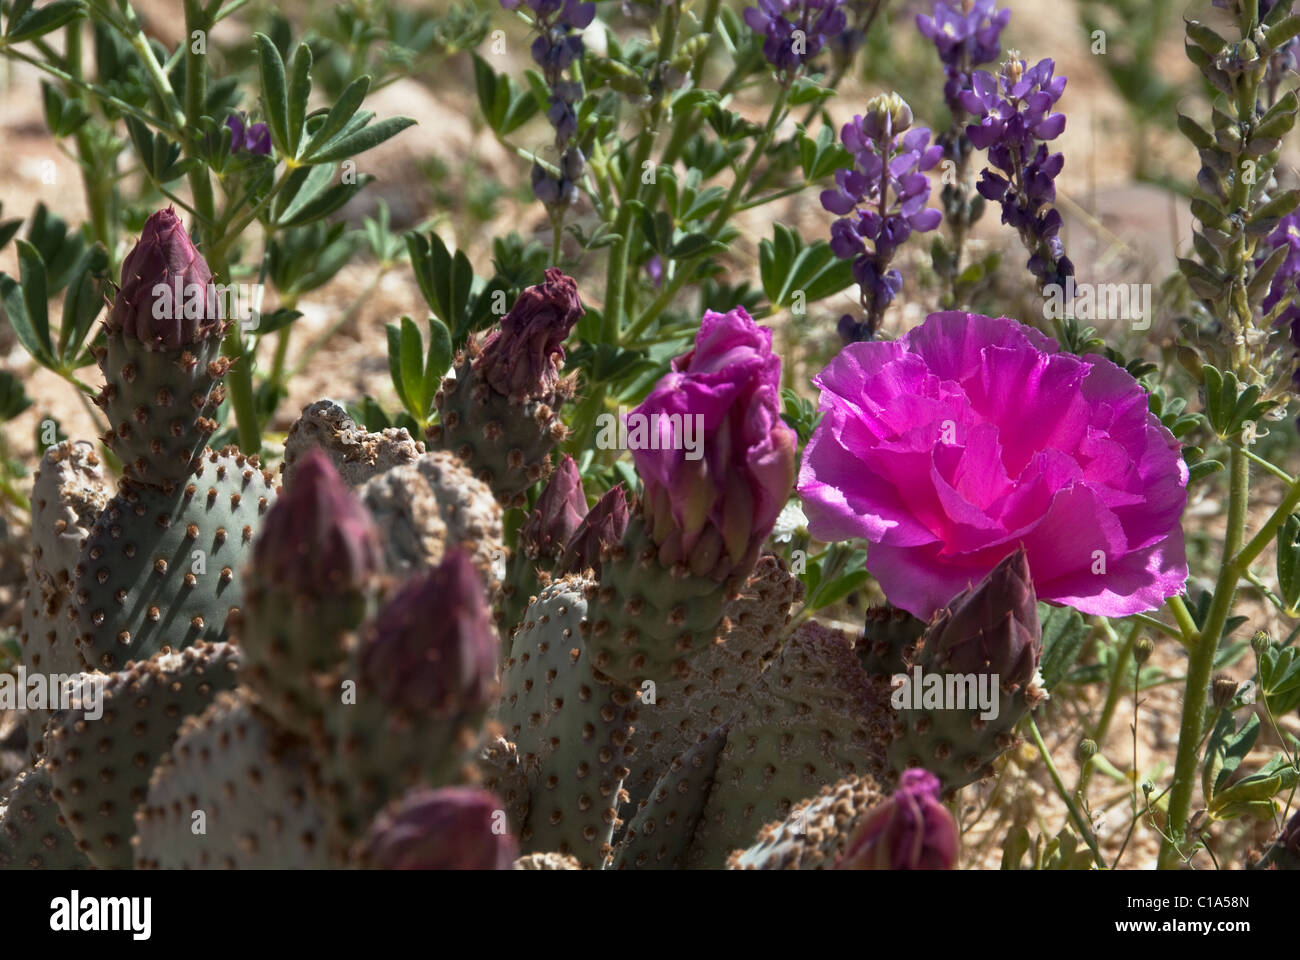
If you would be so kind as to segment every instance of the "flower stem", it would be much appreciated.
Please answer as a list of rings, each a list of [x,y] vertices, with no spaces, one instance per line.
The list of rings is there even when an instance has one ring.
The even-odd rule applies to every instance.
[[[1203,627],[1190,646],[1178,746],[1168,805],[1168,829],[1161,848],[1159,863],[1160,869],[1174,869],[1181,858],[1180,846],[1186,839],[1186,830],[1196,778],[1210,677],[1222,632],[1232,606],[1240,576],[1239,557],[1247,551],[1241,550],[1249,491],[1249,461],[1240,450],[1230,450],[1229,477],[1229,503],[1223,555],[1211,605]]]
[[[1027,727],[1037,747],[1057,791],[1066,805],[1071,818],[1091,852],[1099,868],[1105,870],[1107,866],[1101,855],[1091,829],[1080,813],[1074,800],[1066,789],[1058,769],[1052,759],[1031,712],[1026,718]]]

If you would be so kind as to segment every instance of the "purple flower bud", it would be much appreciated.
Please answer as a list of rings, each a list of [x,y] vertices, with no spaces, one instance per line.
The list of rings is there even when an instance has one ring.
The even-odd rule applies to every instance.
[[[246,128],[243,117],[233,114],[226,119],[226,125],[232,132],[231,150],[232,154],[245,150],[254,154],[269,155],[271,151],[271,144],[269,128],[266,123],[255,123]]]
[[[687,561],[699,576],[711,572],[720,580],[735,570],[748,569],[787,499],[794,479],[794,433],[780,418],[780,359],[771,350],[771,331],[757,325],[741,306],[725,314],[705,312],[693,349],[672,361],[672,369],[629,417],[636,416],[655,436],[655,441],[632,451],[644,488],[643,508],[652,537],[660,547],[660,560],[669,565]]]
[[[557,573],[575,573],[590,568],[599,573],[601,569],[601,547],[621,543],[628,524],[629,516],[627,501],[623,486],[619,484],[610,489],[588,512],[570,539],[557,566]]]
[[[1025,552],[1022,547],[1006,557],[982,581],[959,594],[936,618],[926,633],[925,655],[937,668],[946,672],[997,676],[1002,689],[1009,690],[1027,685],[1035,676],[1042,648],[1036,597]]]
[[[359,653],[359,669],[366,688],[377,691],[384,701],[417,715],[473,713],[490,705],[496,686],[498,640],[490,620],[482,581],[467,552],[458,548],[448,553],[438,566],[415,575],[385,602],[384,608],[368,626]]]
[[[937,777],[925,770],[914,768],[903,772],[898,788],[892,796],[869,811],[848,844],[835,869],[871,870],[919,870],[956,869],[960,848],[959,832],[952,815],[940,800],[940,783]]]
[[[497,830],[504,806],[495,795],[480,788],[460,786],[437,788],[415,787],[377,816],[358,845],[358,862],[366,869],[408,870],[508,870],[518,854],[517,843],[511,835]]]
[[[757,6],[745,9],[744,18],[750,29],[764,36],[763,53],[773,66],[782,71],[795,71],[817,55],[824,47],[828,39],[843,32],[848,22],[843,9],[843,0],[758,0]]]
[[[586,498],[577,465],[571,456],[565,455],[540,495],[533,510],[520,528],[519,539],[530,557],[554,557],[561,552],[580,526],[588,511]]]
[[[553,390],[559,378],[565,355],[563,344],[573,327],[584,314],[575,281],[557,268],[546,269],[544,282],[524,290],[497,330],[492,331],[483,342],[481,354],[475,363],[475,370],[500,394],[514,397],[533,398],[545,396]]]
[[[221,333],[224,327],[221,306],[216,297],[210,269],[190,239],[181,221],[170,207],[151,214],[144,227],[140,239],[123,261],[121,284],[106,322],[107,330],[135,339],[152,349],[177,349]]]
[[[267,583],[308,596],[332,596],[345,591],[364,591],[381,567],[382,557],[371,515],[350,488],[342,481],[327,455],[313,448],[296,462],[293,480],[268,512],[254,548],[253,574]]]

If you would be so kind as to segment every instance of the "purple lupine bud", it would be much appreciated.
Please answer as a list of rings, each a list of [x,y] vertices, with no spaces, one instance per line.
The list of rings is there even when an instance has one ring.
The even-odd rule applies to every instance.
[[[382,555],[372,518],[358,497],[342,480],[327,455],[313,448],[296,461],[293,480],[267,513],[254,548],[253,573],[264,582],[307,596],[333,596],[341,592],[364,590],[382,566]]]
[[[466,551],[458,549],[449,552],[438,566],[415,575],[385,602],[383,609],[366,628],[359,654],[359,673],[367,688],[375,691],[389,704],[419,715],[434,713],[441,715],[472,713],[490,705],[496,688],[498,639],[492,626],[482,580]]]
[[[848,844],[835,869],[870,870],[932,870],[956,868],[960,849],[959,830],[950,812],[940,799],[941,787],[937,777],[925,769],[913,768],[905,771],[894,794],[869,811]]]
[[[822,50],[828,39],[842,33],[847,25],[847,18],[843,8],[843,0],[758,0],[757,5],[746,9],[744,13],[745,22],[753,31],[764,37],[763,51],[770,64],[780,71],[796,71]]]
[[[139,241],[123,260],[121,283],[106,322],[107,330],[138,340],[151,349],[177,349],[221,333],[225,325],[208,265],[193,243],[173,208],[153,213],[146,222]]]
[[[663,280],[663,261],[660,255],[656,254],[649,259],[645,265],[645,271],[655,289],[661,288]]]
[[[562,154],[560,166],[561,171],[566,181],[576,181],[581,177],[585,167],[585,158],[581,150],[576,147],[571,147]]]
[[[495,795],[478,787],[455,786],[436,789],[422,786],[410,790],[375,818],[357,848],[357,860],[364,869],[410,870],[504,870],[509,868],[518,855],[517,841],[500,827],[504,806]]]
[[[525,398],[543,397],[553,390],[559,378],[565,355],[563,344],[572,328],[584,314],[575,281],[556,267],[545,270],[545,282],[525,289],[498,328],[489,334],[482,345],[482,353],[475,363],[475,369],[492,388],[502,395]]]
[[[588,511],[587,503],[580,474],[574,459],[566,454],[540,495],[534,508],[520,528],[519,539],[530,557],[554,557],[561,552],[580,526]]]
[[[738,569],[747,571],[788,497],[795,473],[795,434],[780,418],[780,359],[771,349],[772,331],[757,325],[741,306],[727,313],[705,312],[692,350],[672,361],[672,368],[631,415],[656,435],[654,441],[632,451],[644,488],[643,509],[651,536],[660,549],[660,560],[669,565],[688,562],[694,572],[723,579]]]
[[[942,671],[965,674],[995,675],[1004,690],[1026,686],[1034,678],[1042,649],[1036,597],[1025,550],[1020,548],[1002,560],[983,580],[959,594],[936,618],[926,633],[925,654]]]
[[[243,151],[261,155],[269,155],[271,151],[271,142],[269,128],[266,123],[256,123],[246,126],[243,117],[233,114],[226,119],[226,126],[232,131],[231,154]]]
[[[625,492],[621,483],[609,490],[588,512],[568,542],[557,566],[557,572],[562,573],[580,572],[589,568],[599,573],[601,566],[601,549],[605,546],[612,546],[621,542],[628,526],[629,514]]]

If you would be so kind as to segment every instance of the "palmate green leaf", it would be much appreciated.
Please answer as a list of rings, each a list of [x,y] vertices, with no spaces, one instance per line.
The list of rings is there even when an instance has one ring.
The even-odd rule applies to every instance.
[[[32,401],[26,394],[21,380],[15,375],[7,371],[0,371],[0,422],[6,422],[18,416],[32,405]]]
[[[390,117],[351,133],[339,137],[310,158],[310,163],[334,163],[362,153],[382,143],[416,123],[414,119],[406,117]]]
[[[19,282],[7,274],[0,272],[0,311],[13,329],[18,340],[32,357],[47,367],[54,366],[53,358],[46,354],[36,333],[32,323],[23,289]]]
[[[846,149],[835,142],[832,127],[823,126],[814,140],[805,134],[800,134],[798,144],[800,162],[806,182],[812,183],[829,175],[838,169],[850,166],[852,158]]]
[[[70,369],[83,349],[84,341],[94,321],[104,306],[104,293],[108,280],[109,259],[105,247],[97,242],[84,253],[76,271],[76,278],[69,284],[62,311],[57,354],[61,363]]]
[[[262,91],[262,107],[274,145],[281,156],[292,156],[289,146],[289,101],[285,66],[280,53],[271,38],[262,33],[256,33],[255,38],[258,44]]]
[[[81,0],[56,0],[40,8],[33,8],[30,2],[13,5],[4,36],[8,43],[15,44],[38,38],[63,26],[75,19],[85,15],[88,6]]]
[[[426,403],[426,412],[433,399],[442,380],[452,365],[454,351],[450,332],[444,323],[434,317],[429,317],[430,342],[424,369],[422,394]]]
[[[292,75],[287,93],[287,116],[286,137],[289,156],[297,157],[302,137],[307,106],[311,91],[311,69],[313,64],[311,51],[306,43],[300,43],[295,53],[290,66]]]
[[[1220,715],[1207,745],[1202,775],[1202,789],[1206,798],[1217,800],[1220,792],[1252,748],[1261,730],[1259,717],[1253,713],[1249,715],[1241,729],[1237,730],[1234,715],[1225,709]]]
[[[403,344],[402,339],[402,329],[398,324],[388,323],[386,327],[387,341],[387,352],[391,381],[402,405],[409,411],[415,408],[407,393],[402,361]]]
[[[428,409],[424,389],[424,350],[421,334],[412,320],[407,316],[402,316],[400,323],[400,341],[401,347],[399,367],[402,379],[405,395],[410,402],[409,412],[419,420],[427,416]]]
[[[351,82],[327,113],[323,122],[312,131],[302,151],[304,158],[310,158],[333,138],[340,133],[357,112],[369,89],[371,81],[369,76],[362,76]]]
[[[1042,644],[1040,671],[1045,689],[1050,692],[1066,676],[1077,659],[1090,631],[1081,614],[1072,608],[1039,604]]]
[[[21,282],[28,315],[33,333],[42,349],[42,356],[51,358],[55,355],[50,335],[48,309],[49,295],[45,265],[37,249],[27,241],[19,240],[17,245]]]

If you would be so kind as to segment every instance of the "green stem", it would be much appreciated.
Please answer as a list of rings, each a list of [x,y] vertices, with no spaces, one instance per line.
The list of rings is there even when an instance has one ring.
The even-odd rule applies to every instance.
[[[1183,855],[1179,848],[1186,840],[1186,829],[1195,784],[1210,676],[1221,636],[1235,596],[1241,570],[1237,561],[1243,537],[1249,490],[1249,461],[1239,450],[1231,450],[1229,467],[1229,502],[1223,556],[1213,598],[1204,626],[1190,648],[1177,753],[1169,798],[1167,835],[1162,844],[1159,860],[1160,869],[1175,868]]]
[[[618,235],[608,262],[602,332],[602,342],[612,345],[619,342],[625,304],[634,226],[633,221],[634,207],[627,201],[641,194],[642,169],[649,160],[665,108],[665,100],[659,99],[651,108],[637,138],[630,166],[624,170],[620,200],[613,232]],[[659,62],[670,59],[675,42],[679,11],[678,4],[664,4],[658,51]]]
[[[1092,853],[1099,868],[1105,870],[1107,866],[1101,855],[1091,829],[1080,813],[1075,802],[1066,789],[1060,774],[1053,761],[1032,714],[1026,716],[1027,727],[1034,742],[1038,749],[1055,787],[1065,804],[1072,820]]]
[[[766,151],[784,113],[790,87],[783,85],[774,101],[764,128],[757,138],[745,163],[707,230],[709,236],[716,237],[733,213],[747,183],[759,161]],[[640,335],[672,301],[676,294],[691,275],[700,258],[696,257],[678,265],[676,273],[671,280],[666,281],[659,295],[625,333],[623,343],[634,344]]]
[[[1197,632],[1197,628],[1194,621],[1181,596],[1176,595],[1167,599],[1166,605],[1174,617],[1182,633],[1182,638],[1185,645],[1190,645],[1195,639]]]
[[[1135,621],[1116,652],[1115,662],[1112,668],[1107,694],[1100,716],[1090,737],[1097,745],[1099,752],[1105,740],[1122,692],[1121,683],[1132,658],[1132,653],[1138,633],[1143,625],[1140,621]],[[1093,763],[1086,763],[1081,770],[1076,794],[1083,794],[1086,790],[1094,767]],[[1104,627],[1113,640],[1119,640],[1108,624]]]

